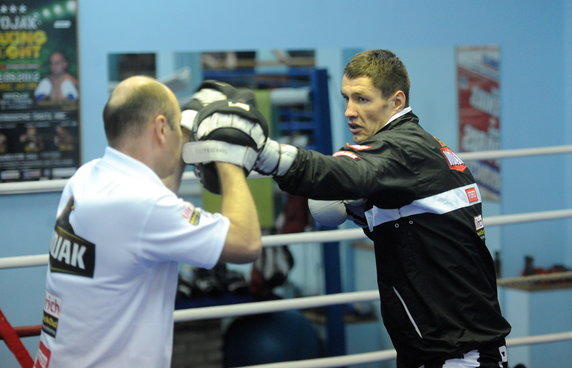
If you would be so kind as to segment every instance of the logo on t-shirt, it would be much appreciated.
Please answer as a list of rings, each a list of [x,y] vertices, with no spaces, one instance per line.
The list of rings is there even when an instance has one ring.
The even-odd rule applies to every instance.
[[[66,273],[86,277],[93,278],[95,263],[95,244],[88,241],[76,235],[69,221],[69,216],[74,207],[73,197],[71,197],[62,213],[57,220],[50,247],[49,261],[50,271],[53,272]]]
[[[43,342],[40,342],[39,349],[37,353],[33,368],[48,368],[49,366],[51,354],[50,350],[45,346]]]
[[[186,206],[183,211],[183,218],[193,225],[197,225],[199,222],[201,213],[198,209],[194,207],[191,203],[187,202],[186,201]]]
[[[43,313],[43,319],[42,330],[47,334],[55,338],[57,331],[58,324],[62,306],[62,299],[46,291]]]

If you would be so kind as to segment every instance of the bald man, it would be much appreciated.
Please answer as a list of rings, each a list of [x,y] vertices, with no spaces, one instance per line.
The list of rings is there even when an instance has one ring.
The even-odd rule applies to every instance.
[[[173,316],[179,262],[202,268],[211,268],[219,262],[247,263],[257,258],[261,248],[261,233],[255,206],[242,169],[232,164],[216,163],[222,191],[222,213],[209,213],[175,196],[182,173],[181,147],[183,140],[190,133],[182,131],[180,107],[174,94],[164,85],[152,78],[137,76],[122,81],[111,95],[103,111],[104,126],[108,144],[104,156],[80,167],[64,188],[58,209],[55,229],[51,240],[40,346],[36,358],[36,367],[171,367]]]

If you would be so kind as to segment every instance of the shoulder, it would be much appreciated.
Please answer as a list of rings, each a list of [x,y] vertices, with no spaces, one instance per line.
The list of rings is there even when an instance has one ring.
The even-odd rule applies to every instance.
[[[69,74],[65,74],[63,83],[70,83],[74,85],[76,85],[78,84],[78,80],[73,75]]]
[[[405,119],[398,122],[393,126],[386,130],[383,130],[377,134],[378,140],[381,144],[386,144],[395,146],[403,150],[415,149],[421,146],[431,146],[436,147],[438,144],[437,140],[418,123],[418,119]]]
[[[133,170],[129,171],[124,168],[111,165],[104,159],[94,159],[80,167],[69,180],[69,185],[75,188],[75,189],[95,198],[101,198],[102,202],[110,204],[114,202],[123,205],[129,204],[129,208],[125,208],[126,212],[139,211],[144,207],[154,206],[158,202],[168,198],[176,198],[178,197],[159,180],[153,180],[144,174],[138,175]]]
[[[76,183],[77,182],[82,180],[82,178],[89,174],[98,163],[101,159],[98,158],[90,161],[80,166],[68,180],[66,184],[66,186],[70,186]]]
[[[42,77],[44,78],[40,79],[39,84],[52,84],[52,80],[48,77]]]

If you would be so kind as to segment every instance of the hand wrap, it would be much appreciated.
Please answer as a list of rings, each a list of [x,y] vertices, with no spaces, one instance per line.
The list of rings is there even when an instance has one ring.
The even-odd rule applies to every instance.
[[[261,174],[275,176],[281,176],[285,175],[292,165],[297,155],[298,149],[294,146],[286,144],[281,144],[275,140],[268,139],[261,152],[255,165],[255,170]]]

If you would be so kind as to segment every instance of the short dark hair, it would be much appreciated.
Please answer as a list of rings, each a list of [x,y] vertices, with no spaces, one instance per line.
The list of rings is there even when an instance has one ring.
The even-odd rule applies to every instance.
[[[384,98],[388,98],[394,93],[399,90],[404,92],[406,99],[406,105],[409,106],[409,95],[410,83],[407,69],[400,59],[392,52],[388,50],[378,49],[361,52],[355,55],[344,68],[344,74],[347,78],[352,79],[363,77],[367,77],[371,79],[374,87],[380,90]]]
[[[175,116],[176,112],[165,86],[152,78],[144,77],[149,79],[147,83],[140,84],[134,87],[123,96],[117,97],[112,93],[105,106],[103,112],[104,127],[109,146],[116,147],[124,136],[128,135],[137,135],[141,133],[144,125],[150,119],[160,114],[165,115],[171,129],[175,129]]]

